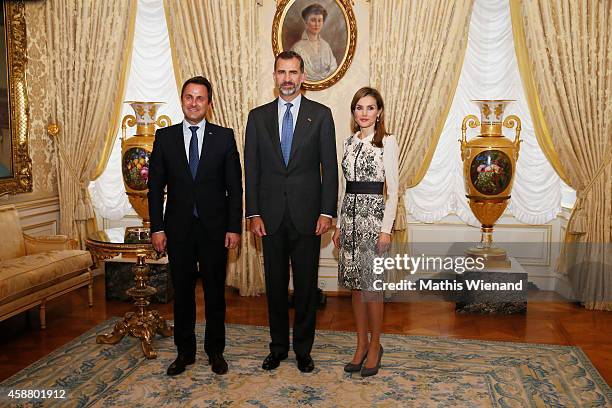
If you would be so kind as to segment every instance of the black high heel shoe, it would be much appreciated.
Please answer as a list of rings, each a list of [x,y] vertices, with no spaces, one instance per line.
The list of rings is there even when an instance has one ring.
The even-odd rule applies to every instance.
[[[372,376],[377,374],[381,366],[381,360],[383,353],[383,348],[381,344],[378,357],[378,361],[375,367],[370,368],[364,367],[361,368],[361,376],[364,377]]]
[[[350,362],[344,366],[344,371],[348,373],[359,372],[362,368],[362,366],[367,357],[367,352],[366,352],[360,362],[361,363],[355,364],[351,362]]]

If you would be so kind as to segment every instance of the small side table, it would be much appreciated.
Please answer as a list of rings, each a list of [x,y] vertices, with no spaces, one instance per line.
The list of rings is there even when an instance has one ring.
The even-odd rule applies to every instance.
[[[135,285],[126,292],[134,299],[135,311],[126,313],[123,319],[116,323],[112,332],[107,334],[97,336],[96,340],[97,344],[116,344],[126,335],[140,339],[142,350],[146,358],[151,359],[156,358],[157,354],[153,348],[152,342],[156,332],[165,337],[173,336],[173,327],[169,326],[164,318],[155,310],[149,309],[150,297],[156,293],[156,289],[148,284],[149,267],[144,260],[149,259],[158,259],[165,254],[156,252],[150,241],[139,240],[135,241],[125,239],[125,228],[113,228],[95,232],[86,238],[85,244],[98,264],[100,260],[112,258],[120,254],[136,256],[137,260],[133,268]]]

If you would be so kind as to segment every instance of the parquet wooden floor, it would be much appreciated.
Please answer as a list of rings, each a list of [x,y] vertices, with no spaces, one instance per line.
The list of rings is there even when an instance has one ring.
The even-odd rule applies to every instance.
[[[578,305],[554,300],[554,293],[540,292],[531,295],[527,315],[488,316],[455,314],[453,303],[427,300],[385,304],[384,332],[392,333],[520,342],[574,345],[582,348],[608,383],[612,383],[612,312],[588,311]],[[0,381],[5,379],[112,316],[121,316],[132,307],[129,302],[105,301],[103,276],[96,276],[93,308],[87,307],[87,292],[84,288],[49,302],[47,306],[47,330],[40,330],[37,309],[0,322]],[[267,325],[266,297],[240,297],[233,289],[227,289],[227,322],[236,324]],[[317,328],[348,331],[354,330],[350,299],[346,297],[329,297],[326,308],[318,312]],[[172,304],[156,304],[155,308],[168,318],[172,319]],[[203,321],[203,293],[198,289],[198,320]]]

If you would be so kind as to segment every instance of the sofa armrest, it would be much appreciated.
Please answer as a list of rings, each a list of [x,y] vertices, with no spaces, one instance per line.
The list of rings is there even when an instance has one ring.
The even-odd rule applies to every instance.
[[[75,240],[71,239],[64,235],[58,235],[39,237],[32,237],[24,234],[24,239],[26,254],[28,255],[55,250],[60,250],[77,249],[77,243]]]

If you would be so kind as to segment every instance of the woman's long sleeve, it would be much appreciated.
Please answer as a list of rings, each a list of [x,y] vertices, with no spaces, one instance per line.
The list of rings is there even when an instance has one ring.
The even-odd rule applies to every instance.
[[[384,147],[383,158],[383,162],[385,174],[385,181],[387,189],[387,197],[381,229],[381,232],[391,233],[396,215],[397,209],[399,189],[399,147],[395,136],[389,135],[383,139]]]
[[[336,228],[339,230],[341,228],[342,212],[341,214],[343,202],[346,189],[346,178],[341,168],[339,172],[340,177],[339,186],[339,195],[338,193],[339,200],[338,204]],[[348,135],[350,136],[346,137],[343,143],[343,149],[340,153],[341,160],[340,165],[342,164],[342,158],[347,148],[347,144],[352,135]]]

